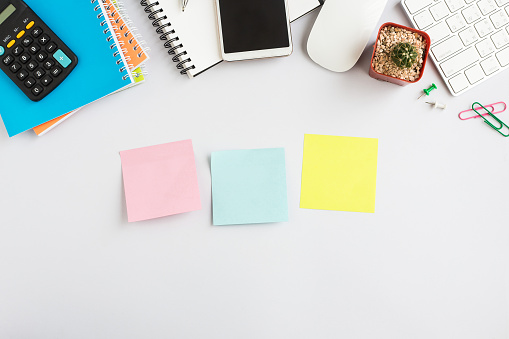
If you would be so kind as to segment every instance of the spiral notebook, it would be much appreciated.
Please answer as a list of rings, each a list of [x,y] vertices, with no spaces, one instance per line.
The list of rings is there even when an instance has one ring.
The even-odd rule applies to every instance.
[[[144,9],[164,44],[181,74],[187,74],[190,78],[194,77],[222,61],[216,22],[215,0],[190,0],[184,13],[182,10],[182,5],[180,0],[142,0],[140,3]],[[288,0],[291,22],[321,5],[320,0]]]
[[[108,17],[110,30],[115,33],[114,36],[122,53],[135,82],[121,90],[126,89],[144,82],[144,75],[145,71],[142,68],[144,63],[149,58],[146,52],[146,48],[140,42],[140,36],[133,33],[131,28],[132,23],[123,6],[123,2],[118,0],[101,0],[98,2],[102,7],[103,14]],[[51,120],[33,128],[34,132],[39,136],[42,136],[59,125],[70,117],[80,109],[74,111]]]
[[[67,1],[64,6],[49,6],[45,1],[33,0],[24,0],[70,48],[78,57],[78,65],[63,82],[50,94],[39,102],[34,102],[28,99],[7,77],[4,73],[0,73],[0,91],[3,97],[9,98],[0,109],[0,114],[10,137],[88,104],[131,84],[133,80],[128,71],[125,61],[117,47],[112,41],[110,30],[104,27],[104,16],[97,0]]]

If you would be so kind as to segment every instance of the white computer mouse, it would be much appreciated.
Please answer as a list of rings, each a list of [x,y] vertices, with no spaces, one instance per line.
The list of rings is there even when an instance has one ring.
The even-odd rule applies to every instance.
[[[352,68],[358,60],[379,20],[386,4],[388,0],[326,0],[315,22],[308,39],[307,48],[308,53],[312,60],[321,66],[332,71],[339,72],[345,72]]]

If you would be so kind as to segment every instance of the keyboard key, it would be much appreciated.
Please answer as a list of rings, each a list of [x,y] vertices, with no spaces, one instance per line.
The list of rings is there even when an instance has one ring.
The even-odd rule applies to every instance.
[[[37,60],[41,62],[45,60],[48,56],[47,54],[43,52],[39,52],[36,57]]]
[[[27,64],[27,68],[31,71],[32,71],[37,68],[38,64],[34,61],[31,61]]]
[[[55,77],[57,77],[62,71],[62,69],[57,66],[56,66],[51,70],[51,74]]]
[[[440,64],[441,69],[446,77],[449,77],[470,65],[478,61],[480,57],[475,49],[476,48],[469,48],[461,52],[444,62]]]
[[[508,47],[503,50],[497,53],[496,52],[496,57],[498,60],[501,66],[504,67],[508,65],[509,65],[509,47]]]
[[[450,14],[450,12],[444,2],[441,2],[429,8],[430,11],[433,17],[436,21],[438,21],[444,18]]]
[[[55,64],[55,61],[50,59],[50,60],[45,61],[44,63],[44,67],[48,70],[52,68]]]
[[[478,33],[481,38],[489,34],[494,31],[494,28],[489,19],[485,18],[474,25],[474,26]]]
[[[50,41],[50,37],[46,34],[44,34],[38,39],[40,40],[38,40],[41,45],[45,45]]]
[[[433,0],[406,0],[405,3],[406,6],[411,14],[413,14],[428,6],[433,3]]]
[[[503,7],[502,6],[509,3],[509,0],[495,0],[495,1],[499,7]]]
[[[38,70],[34,72],[34,77],[35,75],[36,79],[38,79],[42,78],[45,75],[46,71],[45,73],[44,69],[40,68]]]
[[[33,27],[34,25],[34,21],[32,21],[28,23],[26,27],[26,29],[29,29]]]
[[[477,0],[465,0],[466,3],[469,4]]]
[[[26,37],[22,40],[22,44],[26,47],[27,47],[33,42],[33,38],[32,38],[29,36]]]
[[[465,18],[464,20],[463,16],[458,13],[446,19],[446,21],[449,27],[453,33],[458,31],[465,27],[466,25]]]
[[[37,27],[32,30],[31,35],[36,38],[40,36],[43,32],[42,28],[38,27]]]
[[[423,29],[429,26],[434,23],[434,20],[432,16],[428,10],[426,10],[414,16],[414,19],[419,29]]]
[[[71,64],[71,60],[63,51],[59,49],[53,56],[61,66],[65,68],[69,66]]]
[[[509,44],[509,35],[505,30],[501,30],[496,33],[490,36],[496,48],[498,49],[506,45],[507,44]]]
[[[17,39],[19,39],[24,36],[25,32],[24,30],[23,30],[19,32],[16,36]]]
[[[12,52],[13,52],[14,56],[18,56],[25,50],[19,45],[15,47]]]
[[[21,68],[22,67],[20,63],[16,62],[14,63],[10,66],[10,68],[11,72],[15,73],[19,71]]]
[[[32,94],[33,92],[34,96],[38,96],[39,94],[43,92],[43,87],[39,85],[37,85],[32,89]]]
[[[11,40],[7,45],[7,46],[5,47],[10,48],[14,45],[16,41],[15,40]]]
[[[482,69],[480,65],[478,64],[477,64],[472,67],[466,70],[465,74],[471,84],[473,84],[483,79],[484,78],[484,74]]]
[[[467,46],[478,40],[478,36],[475,29],[471,27],[470,27],[465,30],[461,31],[459,34],[459,36],[465,46]]]
[[[437,45],[432,48],[432,52],[435,57],[437,61],[441,61],[447,57],[459,51],[464,47],[461,41],[458,36],[454,36]]]
[[[485,39],[475,45],[481,57],[483,58],[491,53],[492,53],[495,51],[495,47],[491,40],[487,38],[488,39]]]
[[[46,51],[50,53],[52,53],[57,49],[57,45],[53,42],[50,42],[46,47]]]
[[[466,77],[463,73],[461,73],[449,80],[449,83],[455,93],[458,93],[465,89],[469,86],[469,83]]]
[[[23,80],[28,77],[29,73],[25,70],[21,70],[17,75],[17,76],[19,80]]]
[[[465,2],[462,0],[445,0],[445,2],[447,6],[451,12],[454,12],[458,10],[465,5]]]
[[[450,35],[450,30],[444,20],[436,25],[431,27],[426,30],[431,39],[432,44],[434,44],[445,38]]]
[[[35,54],[42,48],[37,44],[36,43],[32,44],[29,48],[29,51],[33,54]]]
[[[509,17],[506,13],[505,11],[501,10],[489,16],[495,28],[497,29],[509,23]]]
[[[20,59],[20,61],[24,64],[26,64],[31,58],[31,56],[27,53],[26,52],[22,54],[19,59]]]
[[[7,66],[11,64],[14,60],[14,59],[11,55],[7,55],[2,61],[4,65],[8,65]]]
[[[497,7],[494,1],[495,0],[480,0],[477,4],[483,15],[485,15],[495,10]]]
[[[500,68],[500,66],[495,57],[492,56],[482,61],[480,64],[483,70],[486,75],[489,75],[499,70]]]
[[[49,75],[46,75],[41,81],[41,82],[44,86],[48,86],[53,80]]]
[[[34,86],[36,82],[37,81],[33,78],[29,78],[24,82],[26,83],[24,83],[27,88],[30,88]]]
[[[465,8],[467,9],[462,10],[462,13],[467,23],[471,23],[477,20],[482,16],[480,11],[478,7],[476,5],[472,5],[472,6]]]

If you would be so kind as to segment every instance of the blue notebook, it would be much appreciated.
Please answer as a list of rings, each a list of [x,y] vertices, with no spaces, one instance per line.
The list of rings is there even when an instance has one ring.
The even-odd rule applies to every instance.
[[[4,73],[0,71],[0,91],[3,103],[0,107],[0,114],[8,133],[11,137],[90,103],[114,92],[132,83],[132,78],[128,76],[127,67],[121,58],[114,40],[107,38],[111,36],[107,25],[100,25],[105,20],[97,0],[79,0],[67,1],[61,4],[48,5],[48,1],[34,0],[24,0],[39,16],[67,45],[78,56],[78,65],[62,83],[51,93],[39,102],[32,102]]]

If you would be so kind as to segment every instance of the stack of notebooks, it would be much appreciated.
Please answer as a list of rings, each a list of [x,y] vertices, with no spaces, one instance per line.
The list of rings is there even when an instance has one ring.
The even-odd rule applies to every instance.
[[[42,135],[62,122],[83,107],[101,98],[136,85],[144,81],[143,63],[148,59],[146,48],[139,44],[140,39],[132,34],[132,27],[119,0],[83,0],[67,2],[65,6],[47,6],[44,1],[32,0],[24,0],[70,48],[78,56],[79,62],[68,78],[47,97],[38,102],[31,102],[12,82],[4,73],[0,74],[0,91],[10,99],[0,110],[0,114],[9,135],[13,136],[33,128],[38,135]],[[181,0],[141,0],[139,2],[167,51],[181,73],[193,78],[222,61],[219,43],[214,0],[198,0],[194,4],[191,0],[184,14]],[[288,0],[291,22],[320,6],[324,0]]]
[[[41,18],[70,48],[78,57],[78,64],[65,80],[50,95],[38,102],[33,102],[20,91],[4,73],[0,74],[0,90],[4,97],[11,98],[3,105],[0,114],[10,137],[31,129],[40,135],[48,131],[70,116],[82,107],[104,97],[143,82],[142,64],[148,59],[146,51],[138,42],[129,29],[127,19],[119,13],[117,0],[84,0],[68,2],[66,6],[50,6],[38,0],[24,0]]]

